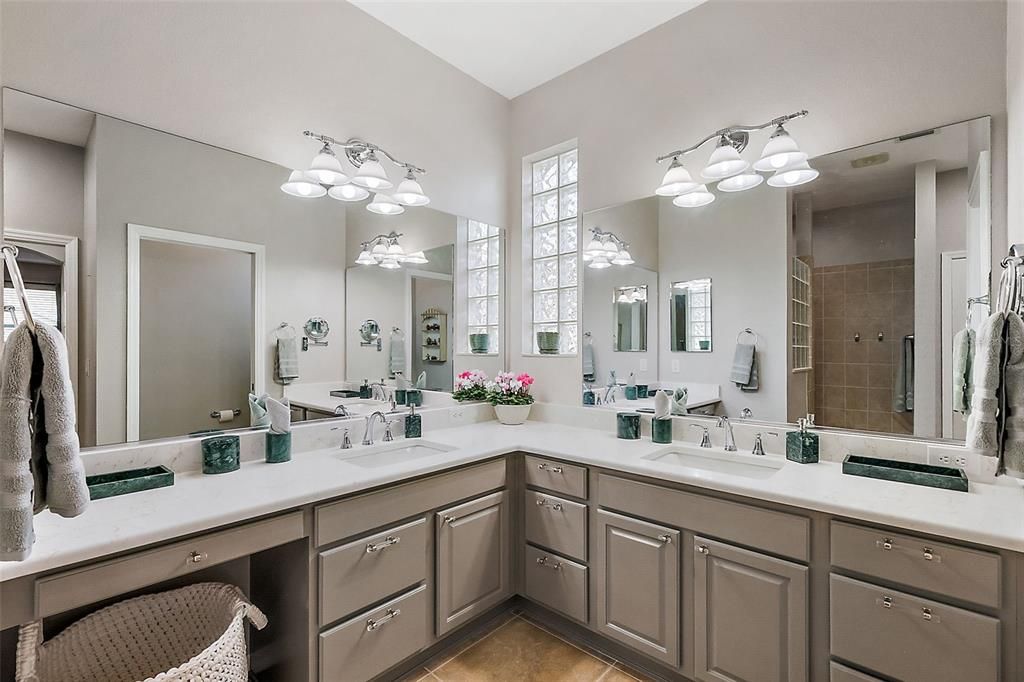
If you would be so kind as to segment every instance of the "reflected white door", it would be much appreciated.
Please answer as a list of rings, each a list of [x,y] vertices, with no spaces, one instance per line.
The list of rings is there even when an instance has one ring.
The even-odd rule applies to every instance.
[[[964,439],[966,435],[966,425],[961,414],[953,411],[952,406],[953,378],[953,339],[958,331],[965,328],[966,320],[966,301],[968,297],[968,279],[969,261],[967,252],[947,252],[942,254],[942,269],[941,273],[943,301],[942,308],[942,327],[941,331],[942,349],[942,437],[947,438]],[[978,306],[975,312],[979,318],[986,312],[984,306]]]

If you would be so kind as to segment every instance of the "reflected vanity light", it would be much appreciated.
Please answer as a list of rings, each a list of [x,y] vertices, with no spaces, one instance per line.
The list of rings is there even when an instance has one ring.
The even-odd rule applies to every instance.
[[[406,254],[398,241],[403,235],[393,232],[377,235],[370,240],[361,244],[361,249],[355,263],[359,265],[377,265],[386,269],[399,269],[403,263],[410,264],[424,264],[429,262],[422,250]]]
[[[368,210],[383,215],[397,215],[404,212],[404,206],[424,206],[431,202],[416,176],[425,174],[425,170],[413,164],[401,161],[377,145],[355,138],[342,142],[322,134],[306,131],[304,135],[320,142],[322,146],[306,171],[294,170],[281,188],[287,194],[303,198],[318,198],[326,195],[340,201],[362,201],[374,193],[373,199],[367,205]],[[393,197],[382,193],[395,187],[377,154],[406,172]],[[335,152],[335,147],[344,150],[346,158],[355,169],[352,173],[346,172]]]
[[[615,265],[628,265],[635,262],[628,251],[629,245],[611,232],[605,232],[594,226],[592,230],[593,236],[583,252],[583,260],[588,263],[588,267],[595,269],[603,269]]]
[[[804,117],[809,112],[801,110],[756,126],[729,126],[707,136],[691,147],[677,150],[658,157],[658,164],[670,158],[672,163],[655,192],[659,196],[674,196],[673,204],[680,207],[691,208],[707,205],[715,200],[715,196],[708,191],[706,185],[697,184],[679,161],[680,157],[695,151],[711,140],[717,139],[717,144],[700,175],[705,179],[718,181],[717,188],[723,192],[741,192],[761,185],[765,179],[760,173],[774,173],[767,181],[770,186],[784,188],[806,183],[818,178],[818,173],[807,164],[808,155],[800,150],[795,140],[783,126],[790,121]],[[752,165],[740,156],[750,141],[750,134],[771,127],[775,128],[757,162]]]
[[[620,289],[619,294],[616,300],[619,303],[647,302],[646,287],[639,286],[637,287],[625,287]]]

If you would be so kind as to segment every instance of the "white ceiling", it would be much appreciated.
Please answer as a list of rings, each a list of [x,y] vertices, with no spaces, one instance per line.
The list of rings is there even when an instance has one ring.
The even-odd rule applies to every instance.
[[[470,76],[510,99],[546,82],[651,29],[701,4],[706,0],[601,0],[597,1],[489,0],[458,1],[426,0],[349,0],[356,6]]]

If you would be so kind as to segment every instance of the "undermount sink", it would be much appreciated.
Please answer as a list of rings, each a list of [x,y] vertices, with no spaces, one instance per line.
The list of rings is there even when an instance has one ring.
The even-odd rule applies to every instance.
[[[786,462],[764,456],[755,456],[730,452],[701,454],[679,449],[670,449],[649,455],[643,458],[649,460],[700,471],[722,473],[756,479],[766,479],[772,476],[785,466]]]
[[[353,453],[342,457],[345,462],[365,468],[374,468],[393,465],[450,451],[455,448],[428,442],[396,442]]]

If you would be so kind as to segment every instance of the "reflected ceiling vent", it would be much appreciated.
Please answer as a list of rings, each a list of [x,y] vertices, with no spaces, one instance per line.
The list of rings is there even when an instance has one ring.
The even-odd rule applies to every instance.
[[[936,134],[935,129],[928,129],[920,131],[903,135],[896,138],[896,142],[904,142],[918,138],[931,135]]]
[[[852,160],[850,164],[852,168],[857,169],[880,165],[886,163],[890,160],[890,154],[886,152],[876,154],[867,156]]]

